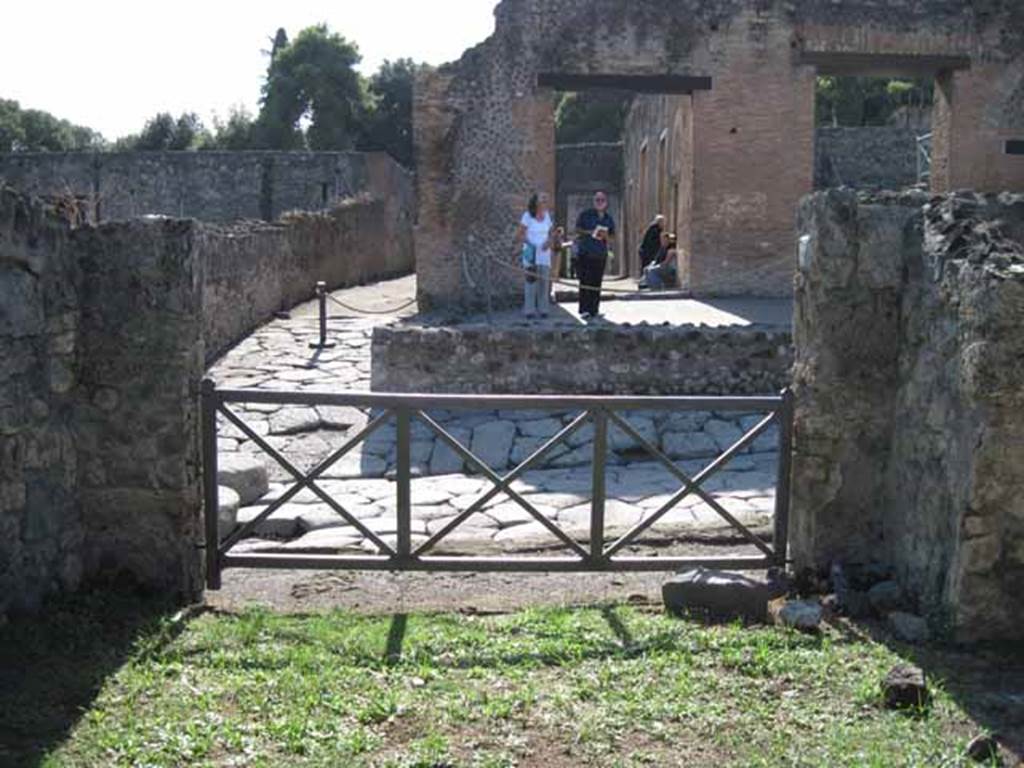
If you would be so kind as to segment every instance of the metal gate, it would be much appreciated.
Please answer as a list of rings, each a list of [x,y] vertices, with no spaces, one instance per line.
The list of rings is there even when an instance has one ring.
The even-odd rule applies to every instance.
[[[207,582],[210,589],[219,589],[224,568],[329,569],[403,571],[520,571],[524,572],[665,571],[698,566],[755,570],[785,565],[787,552],[793,409],[793,397],[788,389],[773,397],[695,397],[503,396],[288,392],[218,389],[209,378],[202,385],[202,433]],[[411,424],[420,421],[477,472],[491,481],[494,486],[425,542],[412,546]],[[372,416],[364,427],[310,471],[304,474],[229,408],[233,404],[254,404],[346,406],[370,410]],[[316,484],[318,479],[383,425],[395,422],[397,447],[395,487],[396,541],[392,547]],[[570,411],[580,413],[513,470],[501,476],[471,452],[427,413],[434,408],[449,411],[497,410]],[[232,548],[272,514],[307,488],[378,548],[375,556],[233,553]],[[590,421],[594,429],[589,537],[581,543],[544,515],[512,487],[512,483]],[[222,539],[218,532],[217,429],[218,413],[293,476],[294,484],[256,517]],[[700,411],[765,413],[764,418],[692,478],[636,430],[621,414],[636,411]],[[669,471],[680,483],[679,489],[658,509],[608,545],[605,540],[605,476],[609,425],[615,425]],[[572,553],[572,557],[434,556],[430,551],[502,492],[529,513]],[[774,424],[778,424],[779,454],[772,543],[768,543],[748,529],[701,486]],[[621,552],[691,494],[696,495],[761,552],[755,556],[707,557],[628,557]]]

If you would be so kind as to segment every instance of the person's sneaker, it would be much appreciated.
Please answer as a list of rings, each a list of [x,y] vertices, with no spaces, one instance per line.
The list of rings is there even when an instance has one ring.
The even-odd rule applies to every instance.
[[[580,318],[585,321],[589,320],[593,318],[593,315],[588,312],[584,312],[580,314]]]

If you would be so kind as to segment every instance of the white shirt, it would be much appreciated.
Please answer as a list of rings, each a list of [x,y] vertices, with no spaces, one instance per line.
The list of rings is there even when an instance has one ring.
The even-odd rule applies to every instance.
[[[553,224],[550,213],[546,211],[543,219],[537,220],[527,211],[522,216],[521,223],[526,229],[526,241],[536,248],[536,262],[538,266],[551,266],[551,260],[552,252],[550,248],[545,249]]]

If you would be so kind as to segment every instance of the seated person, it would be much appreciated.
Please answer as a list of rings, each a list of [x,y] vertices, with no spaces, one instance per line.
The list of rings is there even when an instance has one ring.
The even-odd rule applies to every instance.
[[[662,233],[661,238],[661,246],[653,262],[644,268],[643,275],[639,285],[640,289],[654,289],[663,288],[675,283],[677,278],[677,259],[676,238],[674,234]]]

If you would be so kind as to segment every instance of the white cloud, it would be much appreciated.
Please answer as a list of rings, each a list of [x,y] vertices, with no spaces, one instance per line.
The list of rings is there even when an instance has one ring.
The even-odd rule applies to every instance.
[[[172,4],[138,0],[134,2],[53,0],[48,3],[18,3],[4,9],[4,43],[0,47],[0,98],[14,98],[25,107],[39,108],[98,130],[111,139],[138,130],[146,119],[159,111],[197,111],[208,123],[214,111],[224,116],[233,105],[243,105],[255,112],[266,61],[263,53],[277,28],[282,26],[292,35],[305,26],[321,22],[358,44],[364,59],[360,69],[368,75],[385,59],[407,57],[434,64],[456,59],[464,49],[486,38],[493,29],[493,0],[307,0],[277,1],[179,0]]]

